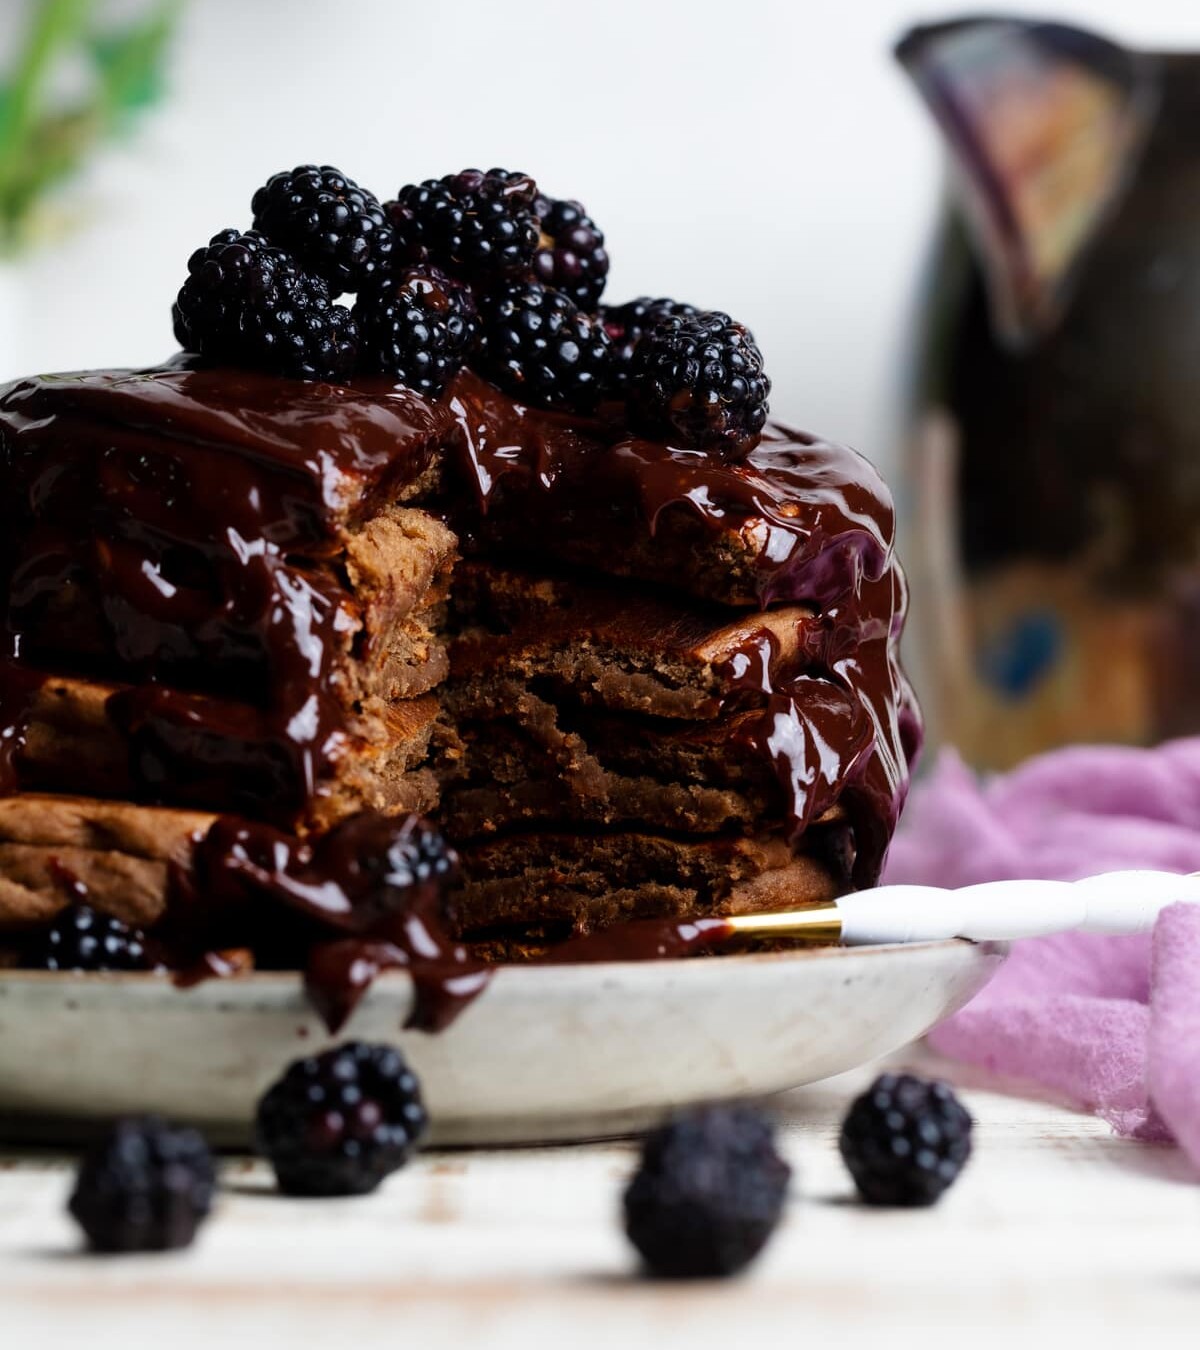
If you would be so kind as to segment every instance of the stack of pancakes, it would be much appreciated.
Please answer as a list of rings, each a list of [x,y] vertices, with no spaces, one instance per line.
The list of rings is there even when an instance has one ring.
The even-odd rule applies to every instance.
[[[639,916],[711,914],[788,906],[875,881],[902,801],[919,730],[896,650],[905,606],[888,493],[866,461],[839,447],[774,427],[742,465],[633,438],[617,425],[526,408],[466,371],[435,401],[377,379],[334,387],[176,361],[150,370],[20,380],[0,396],[0,584],[5,646],[0,673],[0,935],[29,932],[75,899],[153,929],[186,881],[191,904],[205,887],[195,860],[216,819],[232,817],[311,844],[364,814],[428,813],[460,851],[463,871],[449,910],[460,935],[511,952]]]
[[[448,758],[459,771],[446,777],[441,819],[464,851],[471,880],[463,911],[473,929],[520,929],[535,921],[577,932],[630,915],[681,914],[785,906],[794,900],[826,898],[848,883],[843,811],[833,802],[794,850],[779,819],[779,786],[769,758],[757,752],[753,734],[763,715],[735,679],[737,653],[769,641],[777,668],[797,667],[811,613],[800,605],[742,614],[629,585],[538,574],[472,561],[456,577],[453,676],[443,698],[455,736]]]

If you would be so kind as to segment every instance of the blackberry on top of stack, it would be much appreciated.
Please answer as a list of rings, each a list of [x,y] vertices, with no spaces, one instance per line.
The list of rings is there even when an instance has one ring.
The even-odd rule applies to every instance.
[[[43,951],[45,927],[82,905],[172,942],[182,929],[269,965],[306,960],[306,945],[331,931],[367,936],[375,919],[336,917],[297,897],[328,868],[346,868],[425,811],[459,860],[439,870],[442,920],[484,953],[521,954],[633,917],[726,913],[820,899],[875,880],[905,792],[920,725],[896,656],[905,603],[888,490],[854,452],[768,423],[769,382],[754,335],[727,314],[663,298],[601,304],[609,263],[604,236],[579,202],[548,197],[525,173],[472,169],[403,187],[386,203],[329,165],[278,173],[253,195],[251,229],[224,229],[193,254],[172,314],[183,355],[152,369],[18,380],[0,398],[6,551],[0,563],[6,649],[0,671],[0,931]],[[274,911],[232,904],[231,887],[304,911],[300,936],[274,941]]]
[[[386,206],[335,168],[307,165],[274,176],[254,195],[252,231],[223,230],[193,256],[174,311],[176,335],[185,350],[302,378],[337,379],[364,372],[390,374],[411,388],[436,397],[467,361],[502,388],[538,406],[591,413],[603,402],[625,398],[630,428],[733,457],[749,447],[765,425],[770,384],[752,333],[725,314],[663,299],[599,307],[609,267],[604,237],[579,202],[549,198],[529,176],[500,169],[471,170],[403,187]],[[333,302],[345,291],[357,292],[352,310]]]

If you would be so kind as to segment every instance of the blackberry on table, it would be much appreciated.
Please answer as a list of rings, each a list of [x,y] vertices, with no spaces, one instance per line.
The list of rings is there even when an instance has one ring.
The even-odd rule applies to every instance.
[[[923,1206],[933,1204],[956,1179],[971,1153],[972,1118],[945,1083],[925,1081],[914,1076],[886,1074],[878,1078],[868,1091],[854,1101],[842,1126],[839,1148],[862,1198],[870,1204],[885,1206]]]
[[[253,195],[254,229],[291,254],[302,267],[327,281],[331,295],[356,290],[389,271],[395,241],[391,227],[379,199],[333,167],[308,164],[274,175]]]
[[[133,972],[154,969],[155,963],[148,951],[144,933],[84,903],[75,903],[60,912],[51,923],[34,950],[30,964],[39,970],[84,972]]]
[[[529,274],[539,239],[538,221],[531,206],[538,190],[532,178],[495,167],[485,172],[473,169],[403,187],[386,209],[393,227],[400,256],[408,262],[430,262],[484,285]]]
[[[482,299],[480,305],[482,335],[478,363],[481,372],[519,399],[540,406],[590,412],[611,386],[611,343],[600,321],[582,312],[569,298],[534,281],[512,285]]]
[[[763,357],[750,331],[720,311],[710,311],[692,315],[668,315],[658,320],[638,341],[629,364],[626,392],[630,425],[643,434],[677,440],[685,447],[711,450],[733,460],[751,449],[766,422],[770,382],[763,370]]]
[[[359,330],[359,370],[389,374],[417,391],[436,397],[462,366],[477,336],[478,326],[474,302],[468,289],[431,265],[411,265],[360,294],[353,311]]]
[[[203,1137],[193,1129],[175,1126],[156,1116],[122,1118],[84,1154],[69,1203],[69,1211],[82,1228],[92,1249],[103,1252],[161,1251],[189,1246],[212,1207],[216,1178],[212,1155]]]
[[[763,1115],[747,1107],[710,1107],[677,1115],[645,1139],[641,1163],[623,1198],[626,1232],[652,1275],[665,1278],[708,1278],[733,1275],[747,1266],[763,1249],[778,1223],[786,1202],[792,1170],[776,1151],[773,1128]]]
[[[603,291],[609,268],[609,258],[604,245],[604,236],[578,201],[553,199],[540,194],[533,200],[533,210],[539,224],[539,239],[533,265],[533,277],[544,285],[560,290],[584,310],[594,310]]]
[[[408,1161],[428,1128],[418,1081],[399,1052],[391,1047],[353,1042],[292,1064],[259,1103],[257,1122],[258,1149],[272,1162],[281,1191],[294,1195],[323,1196],[366,1194]]]
[[[357,328],[349,310],[332,302],[327,282],[302,270],[290,255],[253,230],[244,233],[231,229],[215,234],[207,247],[195,251],[188,263],[189,275],[179,293],[173,309],[174,332],[182,347],[210,359],[259,368],[282,375],[308,379],[334,379],[350,374],[357,345]]]

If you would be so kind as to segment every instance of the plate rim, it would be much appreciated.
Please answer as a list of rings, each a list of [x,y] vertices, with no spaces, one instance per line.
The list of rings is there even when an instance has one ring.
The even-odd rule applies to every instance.
[[[688,958],[677,957],[570,963],[495,962],[493,979],[515,971],[538,978],[583,970],[598,975],[606,971],[625,972],[635,968],[650,971],[707,970],[716,962],[740,970],[746,967],[796,961],[946,950],[974,949],[984,956],[1007,957],[1011,944],[1000,940],[975,940],[957,937],[906,943],[848,944],[801,946],[785,950],[706,955]],[[0,970],[0,983],[50,985],[67,979],[74,985],[90,983],[107,985],[166,986],[174,983],[171,972],[157,971],[119,972],[56,971],[10,968]],[[249,970],[226,976],[212,976],[189,986],[174,986],[183,994],[210,987],[217,988],[251,984],[274,985],[303,981],[303,970]],[[405,968],[382,971],[371,984],[408,983],[413,977]]]

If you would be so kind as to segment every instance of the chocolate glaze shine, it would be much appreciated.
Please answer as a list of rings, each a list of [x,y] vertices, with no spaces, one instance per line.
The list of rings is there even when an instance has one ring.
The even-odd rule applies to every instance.
[[[54,599],[68,587],[83,592],[99,625],[83,672],[131,681],[110,705],[115,720],[134,735],[131,779],[141,800],[162,801],[170,785],[187,782],[186,803],[244,810],[261,808],[278,823],[292,823],[352,734],[330,672],[339,634],[354,619],[351,599],[334,578],[310,564],[337,549],[338,532],[425,475],[451,424],[446,411],[381,379],[354,389],[279,379],[244,371],[200,369],[182,360],[149,371],[92,373],[17,381],[0,396],[1,478],[13,525],[1,655],[61,670],[60,648],[69,646],[68,666],[79,666],[79,633],[55,634]],[[20,725],[19,691],[6,680],[0,683],[0,726]],[[197,696],[206,693],[234,696],[232,704]]]
[[[490,971],[447,934],[443,920],[441,888],[435,883],[412,885],[394,872],[390,854],[407,838],[412,818],[393,819],[365,811],[312,841],[303,841],[260,822],[220,817],[196,844],[190,864],[178,880],[165,935],[177,966],[199,978],[220,974],[211,957],[232,944],[250,945],[258,957],[280,968],[304,968],[311,999],[333,1033],[342,1027],[376,975],[386,969],[407,969],[413,977],[416,997],[408,1025],[423,1030],[440,1030],[485,987]]]
[[[731,699],[758,701],[753,745],[774,767],[795,835],[840,797],[852,813],[857,841],[856,884],[874,882],[906,789],[920,726],[895,654],[906,598],[892,549],[894,521],[888,490],[853,451],[773,426],[743,464],[726,464],[697,452],[632,438],[616,424],[527,408],[466,371],[436,403],[375,378],[337,387],[201,366],[181,357],[158,369],[28,378],[0,392],[0,485],[12,525],[0,561],[4,608],[0,676],[0,792],[19,788],[23,722],[39,667],[126,680],[109,709],[134,744],[130,775],[144,801],[180,800],[248,814],[290,831],[337,755],[352,752],[355,732],[333,674],[333,654],[355,617],[353,598],[322,560],[337,553],[340,538],[384,502],[410,492],[425,504],[441,475],[440,507],[467,547],[489,547],[680,587],[707,600],[747,607],[806,601],[817,609],[801,670],[775,676],[763,633],[727,658]],[[299,913],[320,889],[311,868],[329,866],[345,892],[345,859],[288,856],[287,835],[254,835],[235,845],[218,829],[200,852],[201,870],[229,877],[228,858],[267,850],[255,885]],[[344,935],[323,955],[335,1016],[344,1015],[358,972],[383,964],[420,965],[395,933],[346,932],[335,911],[306,917]],[[73,586],[89,599],[99,623],[84,656],[67,660],[54,633],[54,597]],[[678,568],[692,541],[732,540],[733,563],[710,576]],[[375,943],[373,954],[355,956],[346,941]]]
[[[459,470],[485,516],[503,505],[505,495],[542,508],[537,526],[555,538],[638,521],[654,535],[665,513],[685,513],[710,530],[745,530],[754,536],[757,559],[753,599],[764,604],[808,599],[822,606],[855,589],[862,580],[879,580],[891,565],[895,526],[890,494],[872,466],[852,450],[771,423],[745,461],[731,465],[699,451],[629,437],[620,425],[525,407],[468,371],[461,374],[446,395],[460,427]]]
[[[530,550],[592,563],[593,549],[579,554],[577,540],[602,540],[602,570],[665,581],[654,560],[638,555],[635,540],[675,527],[746,536],[753,559],[750,603],[809,602],[818,608],[803,673],[774,676],[768,634],[728,658],[730,684],[762,695],[762,715],[751,734],[756,749],[772,764],[784,796],[790,832],[795,839],[841,795],[852,816],[859,846],[853,875],[858,886],[874,884],[902,805],[921,732],[915,702],[898,664],[897,647],[906,605],[904,581],[893,552],[895,525],[890,493],[869,463],[850,449],[772,424],[744,463],[728,464],[704,453],[628,437],[619,426],[524,407],[467,371],[448,393],[461,431],[455,468],[481,515],[465,532],[491,534],[507,548]]]
[[[584,935],[558,944],[537,958],[538,964],[573,964],[678,959],[719,949],[733,937],[736,931],[726,919],[713,917],[686,920],[666,919],[633,920],[609,929]]]
[[[223,534],[229,529],[292,551],[330,551],[334,525],[359,519],[383,497],[418,478],[430,466],[450,423],[447,409],[381,377],[362,377],[352,386],[290,380],[240,369],[207,367],[184,355],[157,368],[42,376],[13,382],[0,397],[5,429],[20,433],[9,444],[13,459],[42,458],[50,431],[54,445],[70,451],[67,500],[80,505],[76,490],[92,475],[100,486],[119,491],[118,474],[133,470],[132,487],[173,488]],[[64,476],[61,461],[35,481],[45,489]],[[96,428],[108,429],[110,437],[94,438]]]

